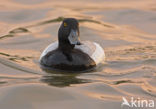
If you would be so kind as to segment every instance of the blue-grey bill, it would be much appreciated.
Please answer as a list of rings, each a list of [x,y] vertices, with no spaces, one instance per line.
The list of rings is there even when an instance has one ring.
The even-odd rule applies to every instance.
[[[76,45],[80,45],[80,41],[78,36],[78,32],[77,31],[72,29],[68,37],[70,44]]]

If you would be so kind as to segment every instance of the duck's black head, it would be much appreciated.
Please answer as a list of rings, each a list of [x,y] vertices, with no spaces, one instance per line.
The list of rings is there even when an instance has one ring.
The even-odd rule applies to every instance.
[[[79,24],[77,20],[73,18],[67,18],[65,19],[64,19],[60,27],[58,32],[59,48],[64,49],[73,49],[75,45],[80,45],[79,36]]]

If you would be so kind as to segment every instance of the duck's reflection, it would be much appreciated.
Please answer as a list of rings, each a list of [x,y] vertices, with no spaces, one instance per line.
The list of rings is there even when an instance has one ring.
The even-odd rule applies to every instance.
[[[47,75],[42,77],[41,81],[48,84],[49,85],[55,86],[58,87],[63,87],[70,86],[74,84],[82,84],[91,82],[91,80],[78,78],[78,75],[79,77],[80,73],[72,73],[58,72],[60,73],[53,71],[43,70],[45,71],[49,74]]]

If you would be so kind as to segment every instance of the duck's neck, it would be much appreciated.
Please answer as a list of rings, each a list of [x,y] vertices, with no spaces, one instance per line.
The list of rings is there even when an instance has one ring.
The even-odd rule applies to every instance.
[[[70,51],[74,49],[74,45],[72,45],[68,42],[70,41],[63,41],[59,40],[59,47],[58,48],[63,51],[66,52]]]
[[[70,34],[64,34],[68,32],[64,32],[62,24],[61,27],[60,27],[58,32],[58,36],[59,46],[58,44],[59,47],[58,48],[65,52],[67,52],[74,49],[74,45],[71,45],[68,39],[68,35]]]

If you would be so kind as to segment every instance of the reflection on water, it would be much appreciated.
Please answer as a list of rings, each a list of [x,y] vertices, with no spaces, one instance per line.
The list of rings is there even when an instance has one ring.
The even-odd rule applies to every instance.
[[[81,84],[88,83],[91,81],[89,80],[79,78],[75,77],[78,75],[52,75],[50,76],[42,76],[44,77],[40,80],[43,82],[48,83],[46,84],[58,87],[65,87],[70,86],[76,84]]]
[[[29,1],[21,0],[3,0],[0,4],[0,25],[1,23],[0,32],[0,91],[6,94],[0,94],[0,104],[4,104],[2,109],[9,109],[4,107],[10,106],[14,109],[24,109],[29,106],[32,109],[36,108],[39,109],[55,107],[58,108],[72,108],[77,109],[81,108],[98,109],[102,109],[105,107],[108,109],[121,108],[120,106],[122,99],[119,99],[123,96],[128,98],[132,96],[147,99],[152,99],[156,100],[155,96],[156,90],[156,39],[155,35],[156,21],[155,0],[115,0],[91,0],[81,1],[83,0],[75,1],[69,0],[65,1],[61,0],[33,0]],[[106,61],[100,65],[94,70],[90,72],[80,73],[58,72],[41,70],[38,60],[42,51],[51,43],[57,40],[58,29],[62,20],[67,17],[73,17],[78,19],[80,23],[80,36],[81,40],[88,40],[97,42],[104,48],[106,55]],[[18,98],[14,101],[19,100],[21,105],[17,102],[12,103],[8,100],[13,100],[13,98]],[[1,100],[4,96],[5,100],[5,105]],[[69,102],[65,97],[68,92]],[[53,98],[56,104],[49,101]],[[32,98],[26,98],[30,94]],[[30,104],[28,100],[32,100]],[[45,100],[39,99],[37,98],[42,98]]]
[[[67,72],[66,70],[66,72],[59,70],[59,71],[54,69],[46,68],[42,68],[43,71],[47,73],[47,75],[42,77],[41,80],[43,82],[48,84],[49,85],[59,87],[64,87],[71,86],[75,84],[81,84],[88,83],[92,82],[92,80],[86,79],[82,79],[78,77],[80,75],[84,73],[93,72],[93,69],[92,71],[80,72]]]

